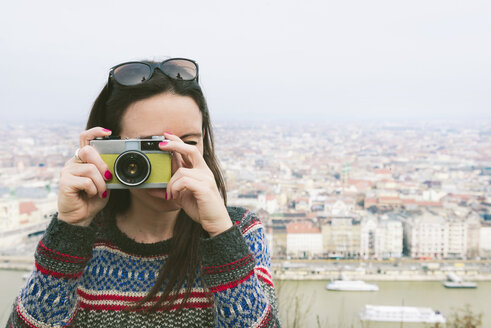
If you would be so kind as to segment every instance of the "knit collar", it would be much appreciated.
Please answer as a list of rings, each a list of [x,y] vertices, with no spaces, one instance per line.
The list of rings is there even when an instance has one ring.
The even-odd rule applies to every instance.
[[[111,219],[103,229],[103,238],[110,242],[116,246],[121,250],[125,252],[133,255],[144,256],[157,256],[168,255],[171,249],[172,242],[172,238],[162,241],[154,243],[140,243],[131,238],[123,232],[118,228],[115,219]]]

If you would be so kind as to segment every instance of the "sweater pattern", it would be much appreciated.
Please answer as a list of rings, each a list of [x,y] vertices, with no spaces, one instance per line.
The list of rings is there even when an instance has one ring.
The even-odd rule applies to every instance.
[[[158,277],[161,266],[166,260],[171,246],[169,240],[151,244],[140,244],[123,234],[115,225],[106,231],[99,231],[93,226],[89,228],[75,227],[54,218],[47,231],[37,248],[33,273],[20,293],[7,327],[62,327],[66,326],[85,327],[103,326],[108,327],[274,327],[279,325],[275,292],[270,272],[270,257],[266,242],[263,226],[255,214],[242,208],[228,207],[229,214],[234,224],[233,228],[216,237],[201,240],[201,263],[189,297],[180,312],[176,310],[182,302],[187,286],[172,292],[171,296],[177,295],[177,301],[169,311],[161,307],[151,313],[140,311],[124,311],[148,294]],[[144,303],[144,308],[149,308],[158,301],[158,296]]]

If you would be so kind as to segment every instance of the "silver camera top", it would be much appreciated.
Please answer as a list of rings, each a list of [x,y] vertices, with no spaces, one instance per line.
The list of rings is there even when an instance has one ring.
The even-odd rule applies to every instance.
[[[90,141],[90,145],[97,149],[99,153],[108,154],[118,154],[130,150],[135,150],[139,151],[150,152],[155,151],[162,152],[158,146],[158,145],[162,140],[166,140],[164,136],[152,136],[148,138],[141,139],[140,137],[134,138],[128,138],[122,139],[118,136],[109,136],[105,137],[99,137],[95,139]]]

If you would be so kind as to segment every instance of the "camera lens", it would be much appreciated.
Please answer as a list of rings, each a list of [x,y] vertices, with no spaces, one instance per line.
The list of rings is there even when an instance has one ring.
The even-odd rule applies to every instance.
[[[128,166],[128,175],[133,176],[135,176],[137,174],[138,170],[138,164],[136,163],[130,163]]]
[[[119,155],[115,162],[114,167],[115,174],[119,181],[123,184],[129,186],[136,186],[146,181],[150,173],[151,169],[150,162],[146,155],[139,151],[131,150],[132,151],[127,151]]]

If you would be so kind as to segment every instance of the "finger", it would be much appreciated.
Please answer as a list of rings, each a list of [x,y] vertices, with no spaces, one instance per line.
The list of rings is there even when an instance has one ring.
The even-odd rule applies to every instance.
[[[173,153],[173,155],[171,161],[171,170],[172,176],[179,168],[183,167],[183,161],[182,156],[178,153]]]
[[[85,146],[79,150],[78,155],[80,159],[83,163],[89,163],[94,165],[98,169],[100,173],[106,180],[110,180],[112,178],[112,174],[109,170],[108,166],[103,160],[97,150],[91,146]]]
[[[111,135],[112,131],[111,130],[100,127],[95,127],[81,133],[80,136],[80,141],[79,143],[81,148],[85,146],[89,145],[90,141],[96,138],[97,137],[102,137]]]
[[[174,173],[169,182],[170,183],[179,179],[186,176],[194,179],[198,181],[203,182],[207,181],[206,175],[205,174],[204,175],[202,170],[192,169],[181,167]]]
[[[189,169],[181,167],[173,174],[166,187],[166,192],[168,196],[168,198],[172,198],[173,194],[173,184],[180,179],[184,177],[188,177],[194,179],[198,183],[204,184],[203,174],[195,169]]]
[[[107,188],[106,184],[102,176],[97,168],[94,164],[88,163],[82,163],[80,164],[76,163],[72,167],[68,168],[69,172],[68,173],[74,176],[90,178],[92,182],[96,188],[98,193],[102,197]]]
[[[179,153],[182,157],[183,162],[185,167],[193,167],[206,166],[204,159],[198,148],[195,146],[184,143],[179,137],[165,133],[165,137],[169,139],[159,143],[160,150],[171,151]]]
[[[191,191],[194,194],[199,192],[200,190],[199,185],[199,181],[191,177],[185,176],[173,182],[173,183],[170,188],[166,189],[168,199],[179,199],[179,194],[187,190]]]
[[[98,191],[95,185],[91,179],[87,177],[83,177],[77,176],[72,175],[72,176],[66,178],[66,181],[62,184],[60,181],[60,190],[64,187],[68,189],[67,191],[77,192],[84,191],[89,197],[93,197],[98,195]]]

